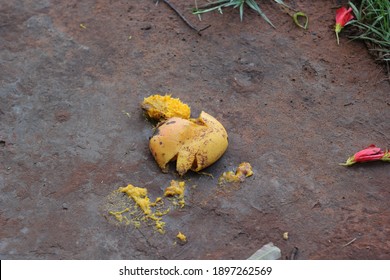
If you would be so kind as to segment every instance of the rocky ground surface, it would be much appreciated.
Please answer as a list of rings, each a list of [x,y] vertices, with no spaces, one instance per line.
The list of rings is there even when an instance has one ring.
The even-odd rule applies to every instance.
[[[348,40],[343,30],[339,46],[333,31],[335,10],[342,1],[285,1],[310,15],[309,30],[298,29],[289,16],[270,1],[261,1],[261,7],[276,27],[276,30],[253,12],[247,10],[241,23],[236,9],[226,9],[223,14],[212,13],[203,15],[201,21],[190,13],[195,1],[170,0],[196,28],[210,27],[199,34],[190,28],[164,2],[123,0],[113,1],[0,0],[0,259],[244,259],[270,241],[281,249],[283,259],[289,258],[296,247],[296,259],[390,259],[390,165],[386,163],[361,164],[348,168],[338,165],[357,151],[371,144],[390,149],[390,86],[383,68],[375,62],[362,42]],[[229,134],[229,149],[219,161],[204,171],[212,175],[189,173],[180,179],[173,167],[167,175],[161,172],[148,149],[148,140],[153,132],[140,107],[143,98],[156,93],[170,93],[190,105],[194,118],[203,110],[219,119]],[[174,208],[164,216],[165,234],[158,233],[151,225],[119,225],[107,211],[108,196],[119,187],[129,184],[147,188],[151,199],[157,198],[172,179],[186,181],[185,206]],[[223,172],[235,169],[243,160],[252,164],[254,175],[240,184],[218,186],[218,178]],[[187,235],[187,243],[179,243],[176,236],[179,231]],[[283,232],[289,232],[288,240],[283,239]]]

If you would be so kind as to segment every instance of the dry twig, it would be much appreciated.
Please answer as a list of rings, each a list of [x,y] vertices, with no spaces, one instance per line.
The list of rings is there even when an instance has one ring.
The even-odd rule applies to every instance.
[[[161,0],[172,9],[186,24],[188,26],[192,29],[196,31],[199,34],[197,35],[201,35],[201,32],[205,30],[211,26],[212,25],[209,25],[203,28],[199,29],[197,28],[184,17],[181,12],[177,10],[175,6],[167,0]]]
[[[349,246],[351,244],[358,239],[356,238],[353,239],[347,243],[342,246],[343,247]]]

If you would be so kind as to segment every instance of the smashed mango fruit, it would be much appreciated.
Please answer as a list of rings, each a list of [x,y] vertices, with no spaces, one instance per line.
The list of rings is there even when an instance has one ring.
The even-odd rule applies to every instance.
[[[185,206],[184,194],[185,188],[185,182],[180,182],[173,180],[172,180],[170,184],[171,185],[167,187],[164,192],[164,196],[168,197],[171,196],[178,196],[179,199],[178,204],[179,204],[181,208]]]
[[[190,118],[190,107],[176,98],[172,98],[171,95],[153,95],[143,99],[142,107],[150,118],[160,122],[159,123],[149,143],[150,150],[159,166],[164,173],[168,171],[167,164],[172,161],[176,161],[176,169],[181,176],[185,174],[188,170],[199,171],[209,166],[219,159],[227,149],[228,143],[228,137],[225,128],[215,118],[204,112],[203,111],[197,119]]]
[[[150,118],[159,121],[165,120],[174,117],[179,117],[185,119],[190,119],[190,108],[187,104],[183,103],[177,98],[173,98],[169,95],[161,96],[163,95],[153,95],[143,99],[144,100],[141,106],[145,111]]]
[[[247,162],[242,162],[238,167],[235,173],[232,171],[224,172],[219,179],[219,183],[221,184],[226,182],[230,183],[231,182],[242,182],[246,179],[245,178],[253,175],[253,173],[251,165]]]
[[[182,177],[188,170],[199,171],[209,166],[218,160],[224,153],[228,146],[228,137],[225,129],[220,122],[208,114],[202,111],[198,119],[186,119],[175,117],[169,119],[159,124],[154,134],[151,138],[149,144],[149,148],[157,163],[164,173],[168,171],[167,164],[171,161],[176,160],[176,170]]]

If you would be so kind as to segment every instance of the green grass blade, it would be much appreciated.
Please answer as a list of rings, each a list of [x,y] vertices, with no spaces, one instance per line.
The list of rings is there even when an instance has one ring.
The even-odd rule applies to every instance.
[[[275,28],[275,27],[265,14],[264,14],[258,5],[254,0],[246,0],[247,5],[252,9],[259,13],[262,18],[273,27]]]
[[[351,2],[349,2],[349,5],[352,9],[355,16],[356,20],[360,21],[361,19],[361,14],[355,5]]]
[[[381,54],[378,59],[388,61],[390,60],[390,7],[389,0],[362,0],[358,8],[351,2],[348,3],[352,8],[356,18],[350,24],[358,28],[360,34],[351,37],[353,40],[358,39],[373,43],[373,50],[380,52]]]

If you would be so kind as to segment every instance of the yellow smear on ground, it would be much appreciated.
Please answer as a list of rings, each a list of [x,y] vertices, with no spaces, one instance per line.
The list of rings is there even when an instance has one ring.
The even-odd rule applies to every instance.
[[[185,206],[184,194],[185,190],[185,183],[184,181],[180,181],[172,180],[169,186],[165,189],[164,196],[169,197],[177,196],[179,200],[178,199],[178,204],[179,204],[181,208]]]
[[[242,162],[238,167],[235,173],[232,171],[224,172],[219,179],[219,184],[234,182],[242,182],[246,179],[245,178],[253,175],[253,171],[251,165],[247,162]]]

